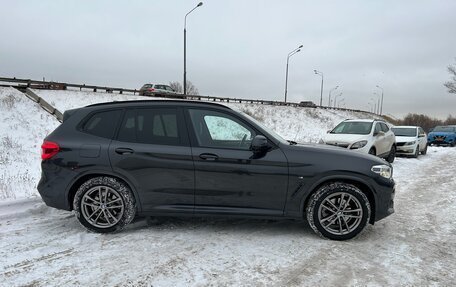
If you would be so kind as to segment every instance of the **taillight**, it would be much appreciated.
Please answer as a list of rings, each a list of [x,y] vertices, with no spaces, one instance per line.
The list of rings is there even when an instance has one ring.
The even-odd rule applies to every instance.
[[[44,141],[41,147],[42,151],[41,152],[41,156],[42,160],[50,159],[60,151],[60,148],[58,144],[53,142],[48,141]]]

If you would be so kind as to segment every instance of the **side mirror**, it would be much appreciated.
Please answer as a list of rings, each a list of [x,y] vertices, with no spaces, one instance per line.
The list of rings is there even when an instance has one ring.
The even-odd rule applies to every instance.
[[[425,134],[418,134],[420,135],[418,137],[422,138],[420,137],[425,137]]]
[[[382,131],[377,131],[379,132],[374,132],[374,136],[383,136],[386,134]]]
[[[262,135],[256,135],[252,141],[251,146],[251,150],[255,153],[259,153],[266,152],[269,146],[268,147],[268,143],[267,138]]]

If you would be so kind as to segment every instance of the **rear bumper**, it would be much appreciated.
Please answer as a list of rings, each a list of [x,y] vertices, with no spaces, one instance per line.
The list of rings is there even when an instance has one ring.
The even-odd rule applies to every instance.
[[[75,177],[76,173],[64,168],[44,162],[42,164],[42,175],[37,187],[38,190],[42,198],[46,205],[59,209],[66,210],[72,210],[71,205],[68,199],[67,193],[67,189],[72,179]]]

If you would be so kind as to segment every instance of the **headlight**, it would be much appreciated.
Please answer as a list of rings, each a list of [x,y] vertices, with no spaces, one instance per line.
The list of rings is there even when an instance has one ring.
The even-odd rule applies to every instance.
[[[406,146],[413,145],[417,142],[415,141],[409,141],[411,142],[406,142],[405,144]]]
[[[354,144],[351,145],[350,149],[358,149],[363,147],[367,144],[367,140],[362,140],[364,141],[359,141],[354,143]]]
[[[324,140],[323,139],[319,139],[321,140],[317,143],[321,144],[325,144]]]
[[[371,171],[380,175],[385,178],[390,179],[392,176],[392,169],[390,166],[384,165],[376,165],[371,168]]]

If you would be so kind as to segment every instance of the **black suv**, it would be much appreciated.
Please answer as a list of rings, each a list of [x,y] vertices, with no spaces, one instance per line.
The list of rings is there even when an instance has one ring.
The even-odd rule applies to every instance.
[[[301,145],[285,140],[249,116],[236,112],[223,105],[189,101],[154,101],[132,101],[97,104],[65,112],[62,124],[46,138],[42,146],[42,177],[37,188],[46,204],[59,209],[74,210],[79,221],[89,230],[99,232],[111,232],[119,230],[132,221],[135,216],[217,215],[262,218],[280,218],[307,219],[312,228],[320,235],[331,239],[342,240],[352,238],[362,231],[368,223],[373,223],[393,213],[394,184],[391,164],[374,156],[355,153],[340,148],[313,144]]]

